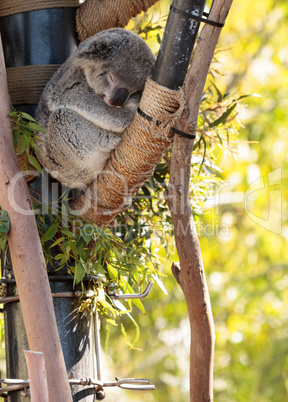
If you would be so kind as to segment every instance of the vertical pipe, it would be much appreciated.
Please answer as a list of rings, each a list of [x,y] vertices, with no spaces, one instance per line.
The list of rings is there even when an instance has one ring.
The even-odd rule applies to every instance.
[[[99,316],[99,314],[97,310],[96,312],[93,316],[94,324],[94,337],[95,355],[95,359],[97,374],[97,380],[102,381],[101,361],[101,354],[100,335]]]
[[[200,22],[192,19],[186,13],[201,17],[203,13],[205,5],[205,0],[173,0],[159,52],[154,70],[152,75],[152,79],[161,85],[171,89],[177,89],[183,85],[186,74],[189,64],[199,28]],[[182,10],[184,13],[173,11],[174,7],[178,10]]]

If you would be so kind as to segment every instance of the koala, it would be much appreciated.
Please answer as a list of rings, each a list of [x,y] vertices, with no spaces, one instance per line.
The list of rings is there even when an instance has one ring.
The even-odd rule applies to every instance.
[[[99,32],[81,43],[78,48],[67,60],[53,76],[46,86],[39,102],[36,112],[36,120],[46,131],[37,133],[37,142],[40,152],[40,163],[51,175],[70,188],[84,188],[94,181],[97,175],[104,167],[112,151],[121,141],[124,130],[130,125],[136,112],[147,76],[151,74],[155,61],[154,55],[144,40],[137,35],[127,30],[119,28]]]

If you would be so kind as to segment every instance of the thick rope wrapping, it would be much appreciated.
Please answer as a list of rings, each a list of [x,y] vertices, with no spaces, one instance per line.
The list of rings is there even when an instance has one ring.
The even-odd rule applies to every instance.
[[[47,83],[55,72],[59,69],[60,65],[30,65],[18,67],[10,67],[6,69],[7,74],[8,88],[12,105],[30,104],[38,104],[39,100],[44,89]]]
[[[20,13],[38,10],[43,9],[54,8],[69,7],[73,8],[79,6],[80,0],[0,0],[0,17],[3,17]]]
[[[146,83],[140,105],[141,110],[154,119],[149,121],[137,113],[132,123],[124,132],[123,140],[113,152],[103,171],[92,185],[90,185],[85,195],[78,197],[71,206],[76,210],[83,210],[79,213],[84,217],[100,226],[109,225],[115,215],[124,210],[131,204],[132,198],[147,179],[153,174],[156,164],[161,160],[163,153],[171,143],[171,128],[182,113],[184,106],[184,97],[182,89],[175,91],[159,85],[149,78]]]
[[[103,30],[116,27],[125,27],[131,18],[134,17],[142,11],[146,11],[159,0],[87,0],[77,9],[76,22],[76,27],[80,42],[95,34]]]

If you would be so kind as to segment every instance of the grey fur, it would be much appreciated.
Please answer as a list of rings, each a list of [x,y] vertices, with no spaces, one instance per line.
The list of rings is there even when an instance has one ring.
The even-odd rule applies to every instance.
[[[151,74],[155,61],[155,57],[143,39],[127,30],[119,28],[103,31],[81,43],[75,53],[69,57],[48,83],[41,97],[36,113],[37,122],[45,129],[46,133],[38,133],[39,138],[38,143],[41,155],[40,161],[45,169],[60,181],[70,187],[82,188],[94,181],[97,175],[104,167],[112,151],[121,141],[124,130],[132,121],[136,111],[147,76]]]

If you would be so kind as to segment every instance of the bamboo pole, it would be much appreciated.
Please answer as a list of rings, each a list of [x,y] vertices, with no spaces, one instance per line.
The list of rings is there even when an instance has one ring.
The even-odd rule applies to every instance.
[[[29,193],[24,177],[20,174],[13,146],[11,126],[9,117],[10,107],[4,59],[1,38],[0,39],[0,173],[0,203],[2,208],[7,211],[10,218],[11,224],[8,240],[15,277],[20,298],[21,307],[30,350],[43,352],[45,357],[48,383],[49,397],[49,402],[67,402],[72,401],[65,365],[57,328],[50,288],[45,262]]]

